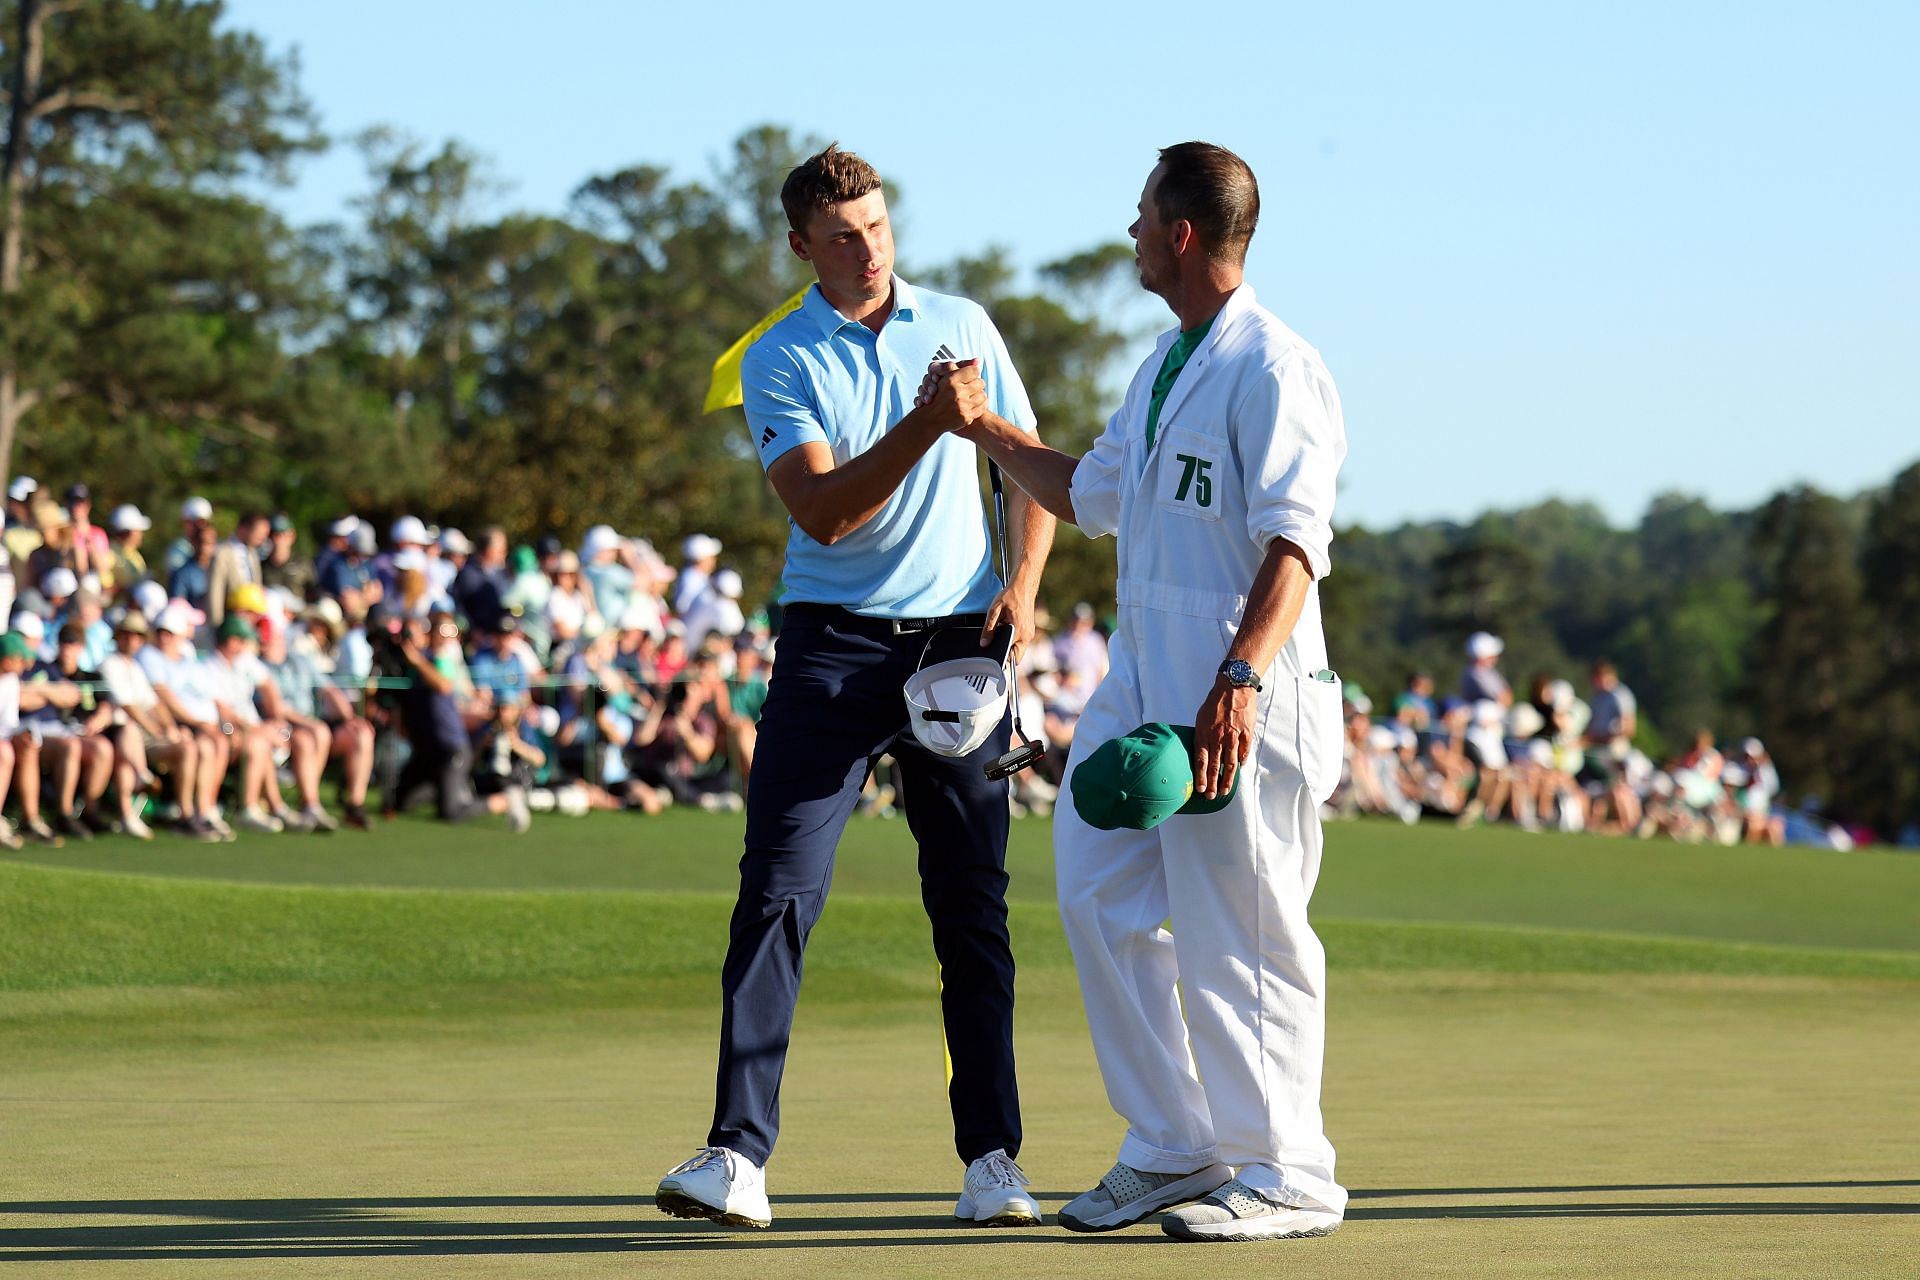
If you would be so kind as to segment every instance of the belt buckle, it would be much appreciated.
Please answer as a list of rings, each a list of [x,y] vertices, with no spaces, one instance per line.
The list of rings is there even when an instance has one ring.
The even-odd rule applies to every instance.
[[[924,619],[892,619],[890,622],[893,635],[900,636],[916,634],[929,628],[930,620]]]

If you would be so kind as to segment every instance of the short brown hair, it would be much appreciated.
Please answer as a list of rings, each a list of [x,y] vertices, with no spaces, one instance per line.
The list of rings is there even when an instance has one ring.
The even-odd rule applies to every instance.
[[[855,154],[841,149],[836,142],[802,162],[789,173],[781,190],[781,202],[791,228],[804,237],[807,223],[813,213],[866,195],[881,187],[881,179],[872,166]]]
[[[1155,210],[1163,223],[1184,219],[1192,225],[1212,257],[1238,265],[1243,262],[1259,216],[1258,184],[1249,166],[1231,150],[1213,144],[1194,141],[1163,148],[1159,153],[1161,176],[1154,193]]]

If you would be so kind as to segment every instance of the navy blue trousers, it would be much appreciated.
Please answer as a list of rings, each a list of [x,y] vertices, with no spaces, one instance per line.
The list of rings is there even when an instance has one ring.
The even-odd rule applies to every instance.
[[[908,825],[918,845],[922,896],[943,981],[942,1011],[953,1072],[949,1093],[958,1156],[967,1163],[999,1147],[1016,1156],[1022,1139],[1013,1052],[1014,970],[1007,927],[1005,854],[1008,831],[1007,783],[987,781],[983,767],[1009,748],[1006,722],[970,757],[945,758],[922,749],[908,728],[902,686],[920,662],[927,634],[892,635],[889,627],[816,606],[795,605],[786,615],[761,721],[750,783],[741,885],[722,976],[723,1012],[712,1145],[728,1146],[764,1166],[774,1147],[779,1126],[779,1094],[808,937],[825,904],[838,841],[874,764],[884,752],[893,754]],[[927,662],[980,654],[977,626],[938,633]]]

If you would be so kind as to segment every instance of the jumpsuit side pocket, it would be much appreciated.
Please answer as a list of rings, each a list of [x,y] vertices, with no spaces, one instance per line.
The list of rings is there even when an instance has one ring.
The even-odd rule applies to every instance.
[[[1325,803],[1337,787],[1341,775],[1343,738],[1342,711],[1342,685],[1332,671],[1297,677],[1297,751],[1307,788],[1316,805]]]

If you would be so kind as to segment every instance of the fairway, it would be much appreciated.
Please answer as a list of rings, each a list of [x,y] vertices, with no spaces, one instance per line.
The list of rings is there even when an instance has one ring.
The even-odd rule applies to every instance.
[[[930,949],[903,825],[857,820],[813,946],[786,1085],[783,1144],[769,1170],[776,1225],[746,1237],[662,1217],[650,1207],[653,1181],[701,1140],[710,1108],[717,986],[739,819],[678,813],[651,824],[614,817],[540,823],[529,838],[403,821],[366,837],[256,839],[214,847],[108,841],[0,860],[0,1262],[29,1262],[32,1275],[576,1276],[625,1274],[1156,1276],[1206,1267],[1321,1276],[1911,1276],[1920,1246],[1920,1085],[1920,858],[1733,850],[1368,824],[1334,825],[1316,908],[1334,965],[1326,1112],[1354,1205],[1334,1238],[1206,1252],[1170,1244],[1151,1224],[1109,1236],[961,1230],[949,1218],[959,1173],[946,1123]],[[1012,852],[1026,1167],[1049,1213],[1106,1169],[1121,1133],[1101,1092],[1051,894],[1045,823],[1018,823]]]

